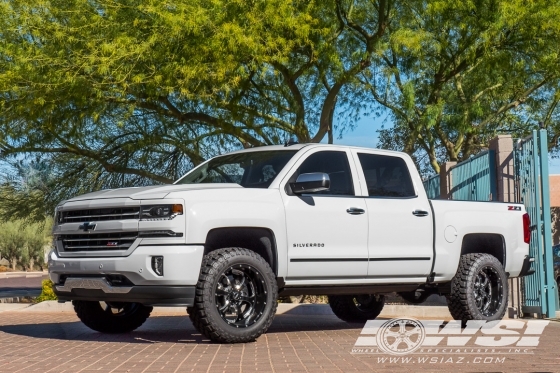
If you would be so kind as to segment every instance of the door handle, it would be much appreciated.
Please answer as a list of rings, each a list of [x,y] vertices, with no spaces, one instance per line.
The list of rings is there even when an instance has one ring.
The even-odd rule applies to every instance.
[[[417,209],[412,212],[413,215],[420,217],[428,216],[428,212],[426,211]]]
[[[365,213],[365,210],[360,208],[351,207],[346,210],[346,212],[352,215],[360,215]]]

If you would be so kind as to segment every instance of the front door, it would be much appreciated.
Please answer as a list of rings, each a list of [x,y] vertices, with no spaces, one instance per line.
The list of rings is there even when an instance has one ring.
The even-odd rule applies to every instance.
[[[288,244],[288,280],[310,280],[356,278],[363,278],[367,275],[368,257],[367,240],[368,220],[364,198],[356,197],[355,191],[360,188],[355,176],[356,171],[349,151],[329,151],[316,148],[308,152],[295,166],[287,181],[287,185],[282,192],[285,204]],[[288,186],[302,173],[328,173],[330,180],[330,190],[302,195],[294,195]]]

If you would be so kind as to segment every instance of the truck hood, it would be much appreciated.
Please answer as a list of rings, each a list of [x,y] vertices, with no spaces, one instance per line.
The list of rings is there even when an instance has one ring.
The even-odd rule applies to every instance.
[[[128,198],[137,200],[142,199],[158,199],[165,198],[170,193],[174,192],[207,189],[241,188],[243,188],[237,184],[180,184],[178,185],[162,185],[142,187],[136,187],[113,189],[108,189],[81,195],[70,199],[64,202],[70,202],[97,199],[122,198]]]

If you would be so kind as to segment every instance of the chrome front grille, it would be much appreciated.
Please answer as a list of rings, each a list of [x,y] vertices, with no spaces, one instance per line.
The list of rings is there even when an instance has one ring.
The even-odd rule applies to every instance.
[[[130,219],[139,219],[140,213],[140,207],[121,207],[117,208],[88,209],[78,210],[61,211],[58,220],[58,224],[69,223],[74,223],[96,221],[121,220]]]
[[[91,234],[82,234],[60,235],[57,239],[62,242],[64,252],[85,251],[118,250],[127,250],[134,242],[138,236],[138,232],[123,232],[121,233],[107,233],[99,234],[95,233]]]

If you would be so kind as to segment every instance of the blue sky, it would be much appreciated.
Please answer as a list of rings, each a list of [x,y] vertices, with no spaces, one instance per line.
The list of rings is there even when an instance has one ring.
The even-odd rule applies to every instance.
[[[344,134],[342,139],[339,140],[335,138],[334,142],[337,144],[355,146],[372,147],[376,147],[378,137],[377,130],[381,128],[382,123],[382,119],[376,118],[362,118],[358,123],[354,131],[348,132]],[[560,158],[549,158],[549,174],[560,174]],[[389,122],[384,125],[388,126]]]

